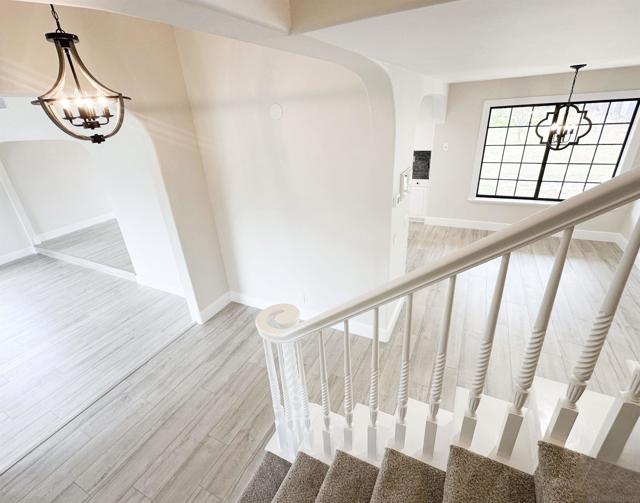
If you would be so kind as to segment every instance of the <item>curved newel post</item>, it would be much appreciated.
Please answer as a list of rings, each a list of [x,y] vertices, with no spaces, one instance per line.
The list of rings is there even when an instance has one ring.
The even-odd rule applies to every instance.
[[[584,392],[591,377],[612,323],[624,289],[640,247],[640,218],[635,226],[602,304],[570,377],[565,396],[558,401],[544,438],[560,445],[564,445],[572,429],[578,414],[577,403]]]
[[[633,361],[634,367],[631,380],[628,388],[617,397],[610,409],[592,450],[592,456],[610,463],[615,463],[620,456],[640,416],[640,363]]]
[[[371,355],[370,374],[369,401],[369,406],[370,422],[368,426],[367,441],[367,449],[368,457],[372,459],[377,459],[378,455],[377,438],[378,398],[379,400],[378,382],[379,360],[379,308],[375,307],[373,313],[374,313],[373,324],[373,335]]]
[[[397,401],[396,418],[394,439],[395,437],[395,446],[399,449],[403,449],[406,435],[406,419],[408,400],[409,374],[410,352],[410,342],[412,326],[412,315],[413,293],[409,293],[406,298],[406,314],[402,346],[402,357],[400,377]]]
[[[445,308],[437,351],[432,371],[429,398],[429,412],[425,426],[425,430],[423,446],[423,456],[430,459],[433,455],[437,430],[437,416],[440,406],[446,362],[451,321],[456,282],[456,275],[449,278],[447,291]]]
[[[323,449],[325,456],[332,457],[333,449],[331,435],[331,411],[327,369],[323,331],[320,329],[318,341],[319,345],[321,392],[321,401],[323,428],[322,434],[323,444]]]
[[[344,406],[345,418],[344,441],[343,448],[348,451],[352,449],[353,437],[353,398],[352,381],[351,358],[350,344],[349,325],[349,321],[345,319],[344,324]]]
[[[305,412],[304,407],[306,392],[306,385],[300,371],[303,367],[295,343],[276,344],[278,352],[278,360],[280,371],[280,380],[276,368],[272,340],[299,322],[299,311],[295,306],[284,304],[271,306],[260,312],[256,320],[256,328],[263,339],[267,371],[272,399],[279,448],[290,456],[294,456],[302,440],[305,436]]]
[[[495,287],[489,314],[483,338],[471,388],[469,392],[468,404],[463,418],[459,441],[462,446],[469,446],[472,442],[477,421],[476,414],[485,385],[486,377],[493,344],[494,337],[506,279],[510,258],[510,252],[502,256],[498,276]]]
[[[524,417],[522,410],[526,403],[539,361],[549,322],[566,260],[574,229],[570,227],[563,232],[560,246],[557,252],[532,331],[531,335],[528,341],[519,374],[514,384],[514,391],[511,407],[506,416],[497,448],[497,453],[499,457],[509,458],[513,451]]]

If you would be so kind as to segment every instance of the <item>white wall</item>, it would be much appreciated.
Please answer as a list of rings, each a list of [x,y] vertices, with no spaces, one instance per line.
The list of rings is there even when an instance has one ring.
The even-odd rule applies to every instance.
[[[75,141],[33,141],[9,142],[0,144],[0,158],[15,190],[37,234],[54,234],[61,229],[110,214],[113,210],[90,154],[85,147]]]
[[[0,265],[7,262],[18,258],[28,252],[32,244],[23,229],[5,190],[0,182]]]
[[[475,221],[480,228],[487,223],[510,224],[545,208],[544,204],[521,204],[494,202],[478,202],[470,200],[471,186],[477,182],[474,178],[475,157],[484,100],[566,95],[570,81],[570,74],[554,75],[453,84],[449,88],[449,92],[446,123],[436,126],[436,130],[431,165],[431,178],[428,186],[427,221],[446,221],[450,219],[462,221]],[[633,90],[640,88],[640,66],[616,69],[581,72],[576,91],[582,93]],[[624,208],[580,225],[580,229],[599,232],[612,232],[617,233],[621,231],[627,210]],[[448,144],[448,151],[443,150],[444,143]]]
[[[378,163],[371,128],[372,114],[366,90],[357,75],[334,64],[215,36],[177,30],[176,34],[200,145],[216,215],[231,290],[239,292],[246,301],[256,304],[285,301],[298,305],[307,314],[328,308],[387,280],[390,221],[391,166]]]

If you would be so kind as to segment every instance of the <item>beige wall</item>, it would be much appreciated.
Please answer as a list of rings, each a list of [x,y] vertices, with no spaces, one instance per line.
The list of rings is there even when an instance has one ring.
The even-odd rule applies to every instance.
[[[484,100],[562,95],[566,95],[572,76],[565,74],[462,83],[450,85],[446,120],[444,124],[436,126],[432,162],[432,178],[429,184],[427,217],[448,219],[471,220],[482,222],[512,223],[540,210],[545,206],[470,202],[471,185],[474,181],[475,158]],[[578,93],[636,90],[640,89],[640,66],[608,70],[586,71],[581,73],[576,89]],[[580,228],[606,232],[621,232],[627,209],[622,209],[581,225]],[[448,143],[448,151],[444,151],[442,145]]]
[[[64,28],[80,36],[79,52],[95,75],[111,87],[125,92],[133,98],[128,108],[140,118],[151,138],[159,162],[160,172],[149,174],[156,177],[158,196],[165,211],[164,217],[174,245],[174,253],[192,312],[204,309],[227,291],[227,283],[201,161],[172,28],[165,25],[102,12],[69,8],[59,8]],[[44,33],[53,29],[48,6],[0,0],[0,95],[38,95],[48,88],[54,79],[57,65],[52,46],[44,40]]]
[[[387,280],[388,272],[392,165],[380,163],[375,156],[379,150],[373,139],[370,100],[360,78],[352,72],[332,63],[206,34],[176,30],[195,121],[222,243],[231,288],[251,304],[258,305],[284,301],[296,304],[307,314],[331,307]],[[271,115],[274,107],[283,109],[281,117]]]

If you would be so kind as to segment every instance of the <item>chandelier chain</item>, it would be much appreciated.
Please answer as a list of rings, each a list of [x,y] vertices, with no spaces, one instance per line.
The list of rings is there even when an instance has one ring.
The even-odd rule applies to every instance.
[[[50,3],[51,13],[51,14],[55,21],[57,26],[56,32],[61,33],[65,33],[65,32],[61,27],[58,14],[55,9],[54,5]]]

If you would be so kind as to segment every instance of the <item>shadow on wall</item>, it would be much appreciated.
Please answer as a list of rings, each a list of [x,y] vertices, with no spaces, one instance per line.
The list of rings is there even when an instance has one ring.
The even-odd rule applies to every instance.
[[[177,237],[172,239],[171,226],[175,226],[172,220],[156,154],[152,141],[142,122],[133,114],[129,112],[120,133],[103,144],[95,145],[68,137],[51,124],[39,107],[32,106],[28,97],[9,97],[3,99],[7,108],[0,109],[0,142],[63,140],[78,145],[89,153],[91,162],[97,171],[99,182],[108,196],[114,213],[117,218],[138,279],[139,283],[185,297],[185,291],[190,291],[182,283],[177,264],[178,253],[182,253]]]

